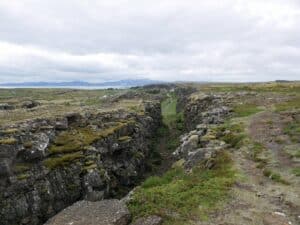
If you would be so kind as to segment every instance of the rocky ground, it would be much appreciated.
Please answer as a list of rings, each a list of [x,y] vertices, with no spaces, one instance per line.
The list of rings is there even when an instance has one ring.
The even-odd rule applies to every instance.
[[[46,224],[53,225],[71,224],[76,225],[90,224],[125,225],[187,224],[200,225],[272,225],[300,224],[300,151],[300,83],[234,84],[187,84],[154,86],[119,92],[113,91],[106,95],[103,91],[101,101],[96,100],[99,92],[89,93],[90,101],[79,94],[62,93],[71,99],[70,95],[76,95],[82,104],[78,106],[74,98],[70,106],[64,105],[64,113],[68,112],[74,110],[82,116],[57,120],[53,113],[38,122],[47,121],[38,126],[27,120],[29,116],[43,111],[43,105],[48,108],[50,100],[20,98],[21,103],[7,97],[11,92],[2,97],[1,113],[11,112],[16,115],[22,111],[28,113],[23,118],[9,119],[9,126],[2,126],[0,144],[1,172],[0,176],[2,191],[0,207],[1,224],[40,224],[55,211],[68,207],[49,220]],[[67,163],[60,160],[70,154],[81,154]],[[74,137],[69,143],[66,133],[73,132]],[[99,201],[113,196],[123,198],[119,200],[115,199]],[[59,179],[52,181],[56,177],[67,177],[68,182]],[[23,169],[34,162],[34,169]],[[41,179],[37,167],[46,178]],[[137,185],[127,196],[123,195]],[[125,120],[131,122],[121,127]],[[21,133],[17,132],[22,124],[23,128]],[[53,164],[53,157],[60,162]],[[56,185],[44,185],[47,181]],[[64,184],[62,190],[57,182]],[[20,188],[21,183],[25,184],[25,189]],[[86,138],[86,129],[91,129]],[[112,104],[114,112],[108,107]],[[69,189],[70,183],[76,185]],[[117,125],[119,129],[110,129]],[[39,155],[41,147],[44,153]],[[66,171],[74,178],[68,177]],[[146,177],[145,182],[138,183]],[[40,127],[48,127],[46,131]],[[108,134],[102,134],[108,129]],[[51,204],[47,203],[50,198]]]

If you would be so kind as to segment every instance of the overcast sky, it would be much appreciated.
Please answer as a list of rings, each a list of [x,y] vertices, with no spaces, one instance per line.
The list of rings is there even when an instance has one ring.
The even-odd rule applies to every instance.
[[[65,81],[82,80],[92,82],[111,80],[145,78],[170,81],[181,80],[214,81],[262,81],[280,79],[300,79],[300,0],[148,0],[0,0],[0,82],[47,81]]]

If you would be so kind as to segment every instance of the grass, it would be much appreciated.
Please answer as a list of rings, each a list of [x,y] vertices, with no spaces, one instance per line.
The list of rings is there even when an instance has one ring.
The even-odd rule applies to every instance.
[[[218,166],[210,170],[201,168],[201,166],[195,167],[191,173],[186,173],[182,167],[175,167],[160,177],[155,176],[147,179],[134,193],[133,198],[128,205],[129,209],[135,219],[142,216],[154,215],[153,214],[161,216],[164,220],[164,224],[183,224],[190,220],[202,218],[208,215],[208,213],[217,208],[218,205],[225,200],[228,195],[228,192],[235,179],[235,173],[232,167],[232,163],[229,155],[222,151],[216,158],[216,164]]]
[[[24,173],[25,174],[21,174],[17,176],[17,179],[20,180],[24,180],[29,178],[30,176],[30,174]]]
[[[81,112],[87,109],[99,110],[117,108],[119,103],[115,103],[105,106],[105,104],[112,96],[116,96],[124,93],[128,91],[128,89],[114,89],[92,90],[61,89],[60,88],[54,89],[27,89],[19,88],[17,89],[0,89],[0,103],[9,103],[17,106],[16,109],[8,113],[4,111],[0,112],[0,125],[14,124],[17,122],[23,121],[27,119],[42,118],[50,118],[63,115],[69,112]],[[35,100],[40,102],[41,106],[37,107],[33,110],[29,110],[21,109],[20,106],[23,102],[28,100]]]
[[[264,169],[263,172],[264,176],[265,176],[276,182],[281,183],[287,185],[291,184],[289,182],[282,178],[280,174],[276,173],[269,169]]]
[[[244,91],[257,92],[264,93],[268,92],[281,93],[300,93],[300,83],[298,82],[286,83],[280,83],[271,82],[267,83],[246,83],[238,84],[234,83],[222,84],[214,84],[202,85],[201,90],[211,92],[211,91],[220,92],[239,92]]]
[[[32,165],[33,164],[23,163],[17,163],[13,166],[13,170],[14,172],[20,174],[18,173],[23,173],[31,169]]]
[[[2,133],[5,134],[14,134],[18,132],[20,130],[16,128],[11,128],[9,129],[3,130]]]
[[[50,146],[49,150],[51,154],[66,153],[74,152],[84,150],[86,146],[90,145],[96,141],[104,138],[115,133],[115,132],[131,123],[131,121],[127,121],[129,122],[118,122],[113,126],[97,131],[93,130],[90,128],[79,128],[67,131],[62,132],[55,138],[54,143],[54,144]]]
[[[76,153],[65,154],[61,156],[57,157],[51,157],[47,159],[44,161],[44,165],[48,168],[52,170],[53,169],[58,168],[56,167],[61,167],[66,166],[75,161],[81,158],[83,158],[83,156],[82,152],[74,152]]]
[[[123,143],[130,142],[132,139],[132,137],[128,136],[123,136],[119,138],[118,137],[118,141],[123,142]]]
[[[292,171],[292,173],[296,176],[300,176],[300,167],[296,167],[298,168],[294,168]]]
[[[31,141],[28,141],[23,143],[24,148],[28,148],[26,149],[31,148],[32,148],[33,144]]]
[[[233,123],[229,121],[216,128],[216,133],[217,137],[226,142],[232,148],[239,149],[243,144],[243,140],[244,140],[246,136],[244,133],[244,125],[241,123]]]
[[[169,125],[173,122],[175,122],[178,118],[176,110],[177,100],[177,99],[174,95],[170,95],[172,96],[167,98],[162,102],[161,106],[162,110],[163,120],[164,124]]]
[[[17,143],[17,140],[14,138],[2,138],[4,139],[0,139],[0,145],[12,145]]]
[[[286,134],[290,137],[291,141],[296,142],[300,142],[300,121],[294,121],[286,125],[283,131],[284,131],[284,134]]]
[[[257,113],[261,111],[263,111],[255,105],[253,104],[238,104],[240,105],[236,105],[233,109],[234,112],[236,117],[246,117]]]
[[[290,110],[296,110],[300,109],[300,96],[298,96],[289,100],[275,105],[275,111],[280,112]]]

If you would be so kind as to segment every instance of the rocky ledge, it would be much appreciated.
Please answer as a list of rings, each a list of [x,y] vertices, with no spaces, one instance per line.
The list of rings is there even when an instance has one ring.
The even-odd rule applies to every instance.
[[[62,211],[55,216],[48,220],[44,225],[107,225],[162,225],[162,219],[156,215],[141,218],[130,224],[131,216],[126,206],[123,202],[116,199],[112,199],[95,202],[83,201],[79,201],[67,208]]]
[[[2,127],[0,131],[0,215],[1,225],[27,224],[34,225],[42,224],[49,218],[75,202],[84,199],[92,201],[97,201],[120,194],[124,194],[136,184],[145,171],[150,150],[149,145],[151,137],[155,134],[156,130],[161,124],[161,111],[159,102],[146,102],[144,111],[135,113],[120,111],[105,113],[68,114],[59,118],[49,119],[40,119],[24,122],[11,127]],[[94,203],[81,203],[91,205]]]
[[[173,154],[178,159],[181,161],[186,170],[191,170],[196,165],[200,163],[207,168],[210,168],[214,166],[214,159],[216,155],[227,147],[226,143],[218,138],[217,135],[216,129],[219,124],[223,123],[225,118],[230,114],[231,110],[230,108],[226,106],[226,97],[219,95],[193,94],[186,103],[184,112],[186,128],[191,131],[181,136],[180,141],[180,145]]]

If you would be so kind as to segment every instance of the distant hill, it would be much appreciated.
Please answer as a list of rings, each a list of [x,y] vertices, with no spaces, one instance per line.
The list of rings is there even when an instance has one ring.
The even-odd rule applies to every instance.
[[[98,83],[92,83],[81,81],[61,82],[32,82],[12,83],[4,83],[0,84],[0,87],[127,87],[142,86],[152,84],[160,84],[165,82],[160,81],[145,79],[128,79],[126,80],[113,81],[109,81]]]

